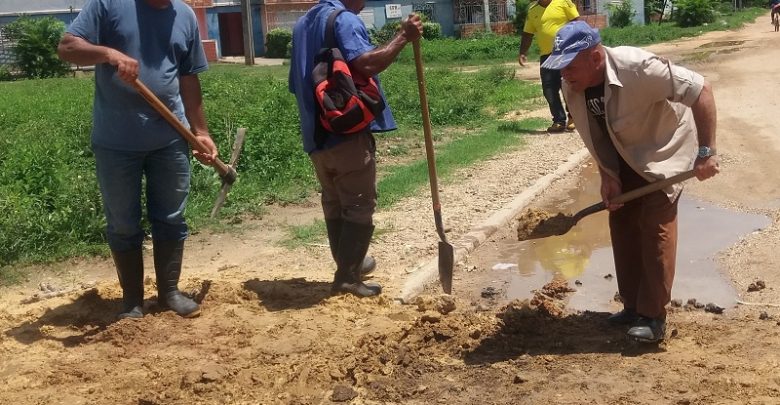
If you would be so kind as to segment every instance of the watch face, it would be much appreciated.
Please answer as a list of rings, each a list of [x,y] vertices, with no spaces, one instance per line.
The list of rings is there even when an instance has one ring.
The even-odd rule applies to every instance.
[[[704,146],[700,146],[698,152],[698,157],[708,157],[713,155],[712,150],[710,147]]]

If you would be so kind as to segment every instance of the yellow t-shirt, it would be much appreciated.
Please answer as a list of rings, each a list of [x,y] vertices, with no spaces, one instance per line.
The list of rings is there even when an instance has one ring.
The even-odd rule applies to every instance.
[[[550,4],[546,7],[541,6],[535,1],[530,5],[523,31],[527,34],[535,34],[541,55],[546,55],[551,53],[553,49],[553,43],[555,36],[560,28],[570,21],[580,16],[579,15],[576,6],[571,0],[552,0]]]

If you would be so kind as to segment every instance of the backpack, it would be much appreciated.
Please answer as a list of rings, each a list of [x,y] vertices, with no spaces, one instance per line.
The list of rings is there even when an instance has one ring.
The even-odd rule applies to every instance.
[[[327,133],[342,134],[354,134],[365,130],[374,119],[378,115],[384,110],[385,105],[377,84],[373,78],[364,78],[357,76],[353,76],[335,41],[335,18],[346,9],[340,9],[332,12],[328,18],[325,30],[325,47],[321,49],[315,58],[315,65],[312,72],[317,109],[318,126]]]

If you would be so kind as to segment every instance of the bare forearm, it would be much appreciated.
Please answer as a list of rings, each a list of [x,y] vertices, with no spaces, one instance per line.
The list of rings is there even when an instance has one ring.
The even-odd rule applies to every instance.
[[[717,116],[713,92],[710,84],[706,81],[698,98],[691,108],[697,128],[698,143],[702,146],[706,146],[715,149],[716,145],[716,126]]]
[[[60,58],[65,61],[79,65],[92,65],[109,62],[110,54],[113,50],[107,47],[93,44],[81,38],[66,33],[63,39],[59,43],[57,51]]]
[[[527,53],[531,45],[533,37],[533,34],[531,34],[523,32],[521,36],[521,41],[520,45],[519,54],[523,55],[527,55]]]
[[[403,32],[400,32],[388,43],[380,47],[365,53],[355,59],[350,63],[350,67],[366,77],[371,77],[387,69],[395,60],[406,44],[409,42]]]
[[[185,111],[186,117],[190,125],[192,132],[196,135],[208,135],[208,131],[203,106],[203,101],[200,83],[197,75],[180,76],[180,91]]]

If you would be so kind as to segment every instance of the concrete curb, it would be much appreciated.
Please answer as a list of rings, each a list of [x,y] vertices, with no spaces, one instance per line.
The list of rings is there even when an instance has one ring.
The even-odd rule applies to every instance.
[[[471,253],[497,231],[510,225],[511,221],[531,202],[544,190],[556,181],[581,164],[589,155],[587,148],[582,149],[570,155],[566,162],[559,166],[557,170],[540,178],[516,197],[508,204],[491,215],[485,222],[473,229],[453,244],[455,249],[454,256],[455,263],[459,262]],[[438,257],[435,257],[414,273],[406,281],[397,299],[404,303],[408,303],[423,291],[427,284],[438,280]]]

